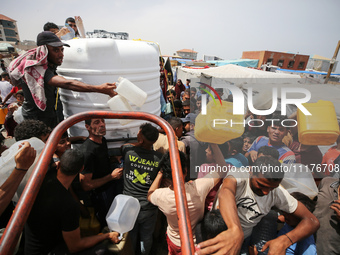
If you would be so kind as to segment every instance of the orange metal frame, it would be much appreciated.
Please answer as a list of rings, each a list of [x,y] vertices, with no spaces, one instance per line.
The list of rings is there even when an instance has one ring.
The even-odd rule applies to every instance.
[[[85,112],[73,115],[59,124],[52,132],[47,142],[29,179],[12,216],[0,241],[0,255],[12,254],[32,207],[48,168],[51,158],[62,135],[68,128],[81,121],[92,118],[119,119],[137,119],[150,121],[160,126],[165,132],[169,141],[169,149],[171,161],[171,168],[176,170],[172,172],[177,211],[182,247],[182,253],[186,255],[193,254],[195,251],[187,205],[187,201],[185,193],[184,182],[175,134],[171,126],[163,119],[155,115],[143,112],[117,112],[95,111]]]

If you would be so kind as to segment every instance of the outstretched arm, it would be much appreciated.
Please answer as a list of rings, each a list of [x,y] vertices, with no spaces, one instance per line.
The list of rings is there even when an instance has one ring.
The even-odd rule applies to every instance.
[[[302,203],[298,202],[297,209],[292,214],[296,217],[300,219],[299,224],[291,231],[277,238],[267,242],[263,247],[262,250],[263,251],[269,248],[268,254],[285,254],[286,249],[291,245],[315,233],[318,229],[320,225],[317,219]]]
[[[65,78],[61,76],[56,75],[49,80],[48,85],[62,88],[80,92],[94,92],[106,94],[112,97],[118,94],[114,91],[116,87],[115,83],[104,83],[100,85],[90,85],[76,80],[68,79]]]
[[[93,175],[92,173],[83,174],[79,174],[80,181],[81,185],[84,190],[85,191],[89,191],[98,188],[111,181],[116,179],[120,179],[122,176],[123,172],[123,168],[116,168],[109,174],[103,177],[95,179],[92,179]]]
[[[92,236],[82,238],[80,234],[80,230],[79,226],[76,230],[65,232],[67,231],[62,231],[63,238],[70,252],[73,253],[77,252],[90,248],[103,241],[107,239],[114,243],[119,243],[119,233],[115,232],[111,232],[109,233]]]
[[[34,148],[27,142],[22,143],[23,148],[15,157],[16,166],[8,178],[3,184],[0,188],[0,216],[8,205],[12,199],[18,187],[30,166],[32,165],[34,161],[36,156],[36,152]]]
[[[10,93],[5,96],[7,97],[5,97],[0,105],[0,106],[4,106],[9,99],[14,95],[14,92],[10,92]]]

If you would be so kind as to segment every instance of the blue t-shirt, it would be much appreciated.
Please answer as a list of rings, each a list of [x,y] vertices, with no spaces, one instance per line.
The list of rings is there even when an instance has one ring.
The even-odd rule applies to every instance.
[[[293,244],[289,247],[288,247],[286,251],[286,255],[315,255],[317,254],[315,242],[313,235],[310,236],[298,242]],[[285,224],[281,229],[278,234],[278,236],[284,235],[294,229],[294,228],[286,223]]]
[[[295,155],[287,146],[283,144],[278,146],[274,146],[270,144],[269,138],[264,136],[260,136],[254,141],[252,145],[248,151],[249,152],[254,150],[257,151],[263,146],[267,146],[275,148],[279,153],[279,161],[282,163],[289,164],[296,163],[296,160]]]
[[[248,166],[249,164],[247,159],[243,154],[239,153],[232,156],[228,156],[225,160],[225,162],[239,168],[239,167],[244,166]]]

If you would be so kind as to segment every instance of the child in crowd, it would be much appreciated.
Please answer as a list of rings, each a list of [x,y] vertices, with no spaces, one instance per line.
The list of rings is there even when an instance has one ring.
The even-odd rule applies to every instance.
[[[279,158],[279,154],[278,150],[275,149],[275,148],[268,146],[263,146],[259,148],[258,153],[258,157],[265,156],[269,156],[273,157],[273,158],[278,160]]]
[[[167,218],[168,225],[167,230],[167,239],[169,254],[181,254],[181,242],[179,232],[178,220],[176,207],[175,194],[173,189],[172,172],[169,153],[168,153],[163,156],[159,166],[161,170],[159,171],[157,176],[150,188],[148,194],[148,200],[159,208]],[[203,218],[205,198],[210,190],[220,181],[219,173],[215,172],[209,174],[208,178],[202,178],[194,180],[195,181],[185,183],[185,188],[191,224],[194,233],[195,228],[197,223]],[[210,147],[217,158],[218,156],[221,161],[223,161],[223,156],[217,145],[210,144]],[[180,158],[184,177],[188,171],[185,164],[186,158],[184,154],[180,152]],[[164,188],[160,188],[163,179],[166,187]],[[195,234],[194,236],[194,242],[195,240]]]
[[[214,209],[210,211],[205,215],[201,225],[202,235],[203,241],[214,238],[215,237],[222,232],[228,229],[228,228],[225,223],[219,209]]]
[[[217,165],[222,166],[225,162],[225,158],[228,157],[229,149],[228,143],[226,141],[226,143],[219,145],[218,146],[221,152],[222,152],[223,162],[218,163],[219,158],[217,157],[218,155],[213,153],[213,151],[211,147],[210,143],[205,151],[206,151],[206,159],[207,163],[201,165],[199,168],[198,178],[202,178],[210,172],[213,167],[214,169]],[[217,183],[214,187],[207,195],[205,201],[205,208],[207,211],[211,210],[215,197],[219,188],[222,183],[222,179],[221,181]]]
[[[71,143],[67,132],[64,132],[62,136],[58,143],[56,150],[53,156],[53,161],[55,162],[59,162],[61,157],[66,150],[71,148]]]
[[[227,142],[229,147],[229,150],[228,155],[225,159],[226,164],[230,164],[236,167],[247,166],[249,165],[247,158],[242,154],[243,143],[243,139],[240,137],[231,140]]]
[[[8,110],[5,121],[4,125],[7,132],[7,137],[13,137],[14,135],[14,131],[15,127],[19,124],[14,120],[14,112],[23,104],[24,100],[24,95],[22,90],[20,90],[15,94],[14,98],[15,97],[17,101],[12,103],[8,106]]]
[[[211,209],[213,210],[207,212],[201,222],[197,224],[195,234],[197,243],[200,243],[209,239],[211,239],[215,237],[222,232],[228,229],[228,228],[224,221],[219,209]]]
[[[244,155],[248,150],[251,146],[253,142],[256,138],[257,137],[249,132],[247,132],[243,134],[242,139],[243,137],[243,141],[242,154]]]

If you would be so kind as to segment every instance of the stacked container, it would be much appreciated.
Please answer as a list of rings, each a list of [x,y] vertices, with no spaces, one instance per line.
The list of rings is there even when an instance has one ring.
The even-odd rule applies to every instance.
[[[146,42],[125,40],[117,40],[105,38],[85,38],[83,39],[75,39],[67,41],[70,47],[65,47],[64,54],[64,62],[58,69],[58,73],[66,78],[78,80],[89,84],[98,85],[108,82],[112,83],[117,82],[119,77],[123,77],[127,79],[147,93],[147,98],[145,104],[141,107],[138,106],[139,102],[129,103],[134,111],[142,111],[158,115],[160,115],[159,54],[158,49],[155,44]],[[85,93],[62,89],[60,93],[63,106],[63,111],[65,118],[84,111],[103,110],[111,111],[107,103],[110,98],[106,95],[98,93]],[[119,120],[113,119],[107,119],[106,124],[107,132],[106,139],[119,139],[131,137],[136,137],[140,125],[144,121],[133,121],[124,126],[120,124]],[[73,126],[69,130],[71,136],[89,136],[83,121]],[[109,148],[120,146],[120,144],[109,143]]]

